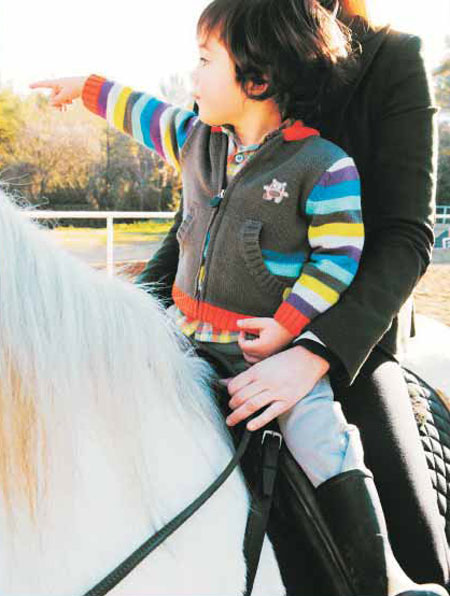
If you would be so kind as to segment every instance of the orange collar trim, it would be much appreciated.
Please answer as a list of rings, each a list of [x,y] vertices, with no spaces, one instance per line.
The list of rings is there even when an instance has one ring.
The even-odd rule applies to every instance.
[[[298,120],[288,127],[282,130],[282,133],[286,141],[295,141],[302,140],[311,136],[321,136],[318,130],[305,126],[301,120]]]
[[[281,132],[283,135],[285,141],[297,141],[302,140],[311,136],[320,136],[319,131],[313,128],[306,127],[301,120],[296,120],[292,125],[282,129]],[[211,133],[220,133],[224,132],[223,127],[221,126],[211,126]]]

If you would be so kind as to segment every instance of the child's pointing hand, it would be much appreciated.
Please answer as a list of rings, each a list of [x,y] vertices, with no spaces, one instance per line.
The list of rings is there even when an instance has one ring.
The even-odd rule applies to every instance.
[[[67,104],[71,104],[73,100],[81,96],[82,90],[87,77],[67,77],[55,79],[38,81],[30,84],[29,86],[31,89],[42,88],[46,88],[51,89],[50,101],[50,105],[57,108],[61,108]]]
[[[281,325],[274,318],[250,318],[237,321],[237,323],[241,330],[238,340],[239,345],[243,353],[245,360],[253,364],[279,351],[291,342],[294,336]],[[253,339],[246,339],[246,332],[257,334],[259,335]]]

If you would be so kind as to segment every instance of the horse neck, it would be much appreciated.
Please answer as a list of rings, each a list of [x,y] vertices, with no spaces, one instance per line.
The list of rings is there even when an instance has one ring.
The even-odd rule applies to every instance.
[[[23,570],[35,577],[52,577],[52,582],[60,581],[62,585],[75,585],[81,570],[92,570],[92,561],[96,561],[95,569],[109,569],[125,557],[151,534],[170,520],[200,493],[219,473],[232,455],[219,425],[214,422],[214,411],[205,407],[211,396],[194,377],[199,374],[198,363],[175,351],[154,361],[154,366],[145,374],[145,383],[138,383],[141,396],[132,385],[124,396],[112,391],[110,396],[95,394],[95,382],[83,384],[71,394],[67,385],[52,398],[57,407],[45,413],[43,422],[46,430],[45,446],[49,455],[48,470],[40,470],[37,520],[35,525],[29,523],[22,507],[14,532],[3,520],[1,534],[8,537],[4,545],[10,544],[15,550],[8,553],[7,545],[0,554],[9,569]],[[61,547],[70,544],[57,571],[52,570],[55,560],[61,562]],[[132,348],[127,356],[130,367],[136,356]],[[116,372],[116,380],[122,388],[124,384]],[[159,349],[165,351],[164,342],[158,341]],[[110,546],[105,554],[105,539]],[[188,406],[196,396],[195,406]]]
[[[31,228],[5,203],[0,218],[0,230],[4,254],[9,256],[0,262],[0,330],[2,337],[0,368],[7,370],[12,360],[23,387],[23,403],[28,406],[39,426],[32,449],[37,453],[45,452],[47,456],[35,462],[37,505],[34,523],[20,499],[14,502],[15,515],[10,517],[5,501],[0,504],[0,521],[4,547],[1,559],[12,565],[16,550],[25,569],[45,567],[67,541],[87,560],[98,551],[100,536],[104,535],[119,548],[159,527],[191,500],[217,475],[231,455],[230,445],[206,387],[206,375],[196,359],[182,353],[158,306],[142,292],[118,280],[109,280],[64,253]],[[119,510],[122,518],[121,529],[111,533]],[[15,450],[13,434],[4,428],[4,433]],[[14,396],[10,394],[9,413],[14,412]],[[33,292],[22,291],[24,278]],[[92,549],[86,547],[87,536]]]

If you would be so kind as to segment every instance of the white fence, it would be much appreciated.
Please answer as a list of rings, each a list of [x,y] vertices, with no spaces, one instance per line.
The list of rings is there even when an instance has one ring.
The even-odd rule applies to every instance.
[[[118,211],[49,211],[28,210],[23,212],[34,219],[105,219],[107,231],[106,257],[106,267],[108,275],[113,275],[114,269],[114,231],[113,227],[114,219],[170,219],[175,216],[175,212],[136,212],[126,211],[122,212]]]
[[[113,275],[114,269],[114,231],[113,227],[114,219],[171,219],[175,217],[175,212],[155,212],[107,211],[54,211],[46,210],[44,211],[35,210],[25,211],[25,213],[34,219],[106,219],[107,236],[106,253],[105,257],[106,263],[106,267],[108,275]],[[444,224],[450,223],[450,205],[437,205],[436,222]],[[450,239],[444,239],[444,248],[450,248]]]
[[[450,205],[438,205],[436,208],[436,223],[440,223],[444,224],[449,223],[450,225]]]

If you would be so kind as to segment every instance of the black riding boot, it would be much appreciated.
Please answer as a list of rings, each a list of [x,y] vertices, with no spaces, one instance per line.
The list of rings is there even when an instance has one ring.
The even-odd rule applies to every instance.
[[[395,559],[390,546],[384,517],[376,488],[372,478],[358,470],[352,470],[338,475],[326,481],[317,488],[317,496],[320,507],[329,527],[331,533],[352,576],[357,596],[449,596],[445,589],[435,584],[418,585],[408,578]]]

